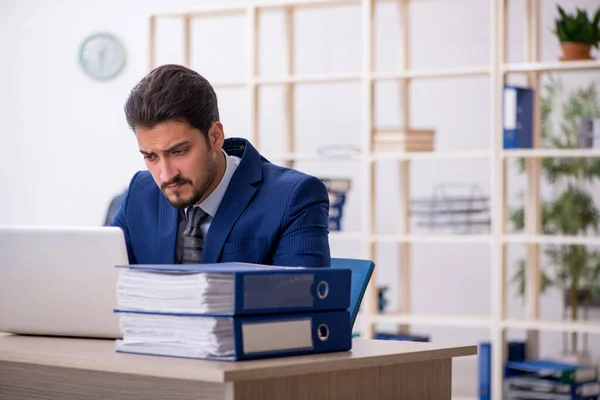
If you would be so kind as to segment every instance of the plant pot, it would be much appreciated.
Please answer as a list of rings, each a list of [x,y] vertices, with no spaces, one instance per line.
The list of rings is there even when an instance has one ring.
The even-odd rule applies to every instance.
[[[563,55],[560,59],[561,61],[584,60],[589,60],[594,58],[590,56],[591,45],[575,42],[562,42],[561,47]]]
[[[578,289],[578,307],[600,308],[600,297],[593,295],[588,288],[584,287]],[[564,292],[564,304],[567,308],[572,306],[572,298],[571,289],[567,288]]]

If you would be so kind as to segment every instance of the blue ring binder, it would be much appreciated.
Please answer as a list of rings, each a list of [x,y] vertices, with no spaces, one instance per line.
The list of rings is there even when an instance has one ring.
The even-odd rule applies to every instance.
[[[328,296],[329,292],[329,286],[327,282],[325,281],[320,281],[317,287],[317,295],[320,299],[324,299]]]
[[[323,342],[328,340],[329,336],[329,329],[327,325],[328,324],[323,323],[319,325],[317,329],[318,334],[318,338]]]

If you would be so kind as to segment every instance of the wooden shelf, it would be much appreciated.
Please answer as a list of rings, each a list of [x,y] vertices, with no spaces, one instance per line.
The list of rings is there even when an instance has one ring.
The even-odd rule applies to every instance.
[[[416,160],[420,159],[441,160],[446,160],[483,159],[491,159],[491,152],[486,150],[473,150],[471,151],[446,151],[442,152],[438,151],[428,152],[377,152],[372,154],[371,159],[376,161],[391,160]]]
[[[254,2],[248,5],[232,4],[223,4],[199,7],[195,9],[186,8],[186,10],[152,14],[155,17],[179,18],[188,17],[211,17],[230,14],[245,13],[250,8],[266,10],[272,9],[279,9],[291,7],[295,8],[314,7],[345,6],[343,5],[359,5],[362,0],[296,0],[292,1],[286,0],[273,0],[275,1]]]
[[[572,332],[587,333],[600,334],[600,322],[578,322],[562,321],[540,320],[510,319],[506,319],[501,324],[503,328],[533,330],[548,331],[565,332]]]
[[[407,235],[391,234],[375,234],[370,236],[370,240],[373,242],[394,242],[399,243],[403,242],[410,243],[480,243],[491,244],[492,240],[492,235],[480,235],[470,234],[458,235],[460,234],[452,235],[443,235],[425,234],[419,235],[411,234]]]
[[[486,76],[490,75],[491,69],[485,66],[483,67],[445,68],[435,69],[415,69],[402,72],[373,72],[371,76],[373,80],[392,80],[410,78],[412,79],[417,78],[441,78],[458,77],[481,76]]]
[[[312,83],[329,83],[353,81],[360,82],[363,76],[359,74],[326,74],[318,75],[297,75],[262,77],[255,77],[254,82],[258,85],[268,85],[289,84]]]
[[[492,156],[491,150],[468,150],[466,151],[444,151],[422,152],[376,152],[371,154],[368,158],[372,161],[399,160],[462,160],[471,159],[490,160]],[[507,159],[512,158],[595,158],[600,157],[600,149],[517,149],[513,150],[503,150],[502,157]],[[274,153],[265,155],[265,157],[280,160],[326,160],[347,159],[358,160],[365,159],[365,153],[333,155],[317,153]]]
[[[410,160],[484,160],[489,162],[483,168],[489,169],[490,191],[493,197],[490,210],[492,221],[507,220],[507,211],[503,203],[507,189],[507,176],[503,167],[507,160],[521,158],[527,159],[600,157],[600,149],[502,149],[503,89],[508,73],[540,72],[526,75],[528,86],[537,87],[542,72],[600,70],[600,61],[548,62],[506,63],[507,49],[504,32],[507,26],[506,2],[502,0],[489,0],[489,20],[490,50],[489,65],[442,68],[411,69],[409,34],[410,18],[409,1],[396,1],[399,26],[397,42],[399,50],[399,70],[391,72],[375,71],[375,4],[388,0],[261,0],[257,2],[225,6],[221,5],[150,16],[150,67],[155,65],[155,19],[160,16],[184,18],[187,25],[184,49],[186,63],[190,62],[191,42],[189,25],[191,17],[245,14],[246,31],[245,38],[247,61],[243,79],[216,80],[211,83],[217,88],[240,88],[244,90],[250,113],[250,139],[260,143],[258,117],[258,91],[261,86],[274,85],[321,84],[350,82],[360,84],[361,102],[360,149],[369,150],[375,128],[374,85],[380,81],[399,81],[400,102],[399,119],[411,127],[411,100],[410,81],[417,79],[459,79],[467,77],[479,77],[490,80],[490,131],[482,133],[491,137],[490,149],[423,152],[368,152],[362,151],[343,153],[296,152],[294,148],[294,118],[295,100],[292,90],[287,91],[285,104],[288,126],[282,134],[289,145],[285,152],[265,155],[270,161],[360,161],[360,184],[363,191],[357,216],[365,230],[356,232],[330,231],[331,240],[356,240],[361,257],[376,260],[375,243],[397,243],[401,247],[416,243],[484,244],[490,248],[490,288],[489,293],[490,313],[484,317],[453,315],[420,315],[411,312],[411,265],[410,252],[400,252],[401,277],[398,290],[402,314],[369,314],[376,309],[377,291],[373,290],[377,280],[377,267],[373,274],[359,321],[361,335],[371,338],[373,325],[378,323],[411,324],[489,329],[492,346],[492,397],[500,399],[503,393],[502,374],[504,331],[508,328],[547,331],[570,331],[600,333],[600,323],[576,323],[536,320],[539,315],[539,288],[530,280],[526,289],[525,320],[506,319],[504,313],[507,289],[505,275],[506,259],[500,256],[506,243],[524,243],[529,250],[535,250],[535,244],[573,244],[600,245],[600,238],[535,235],[540,230],[530,223],[524,235],[503,234],[501,225],[493,224],[490,234],[413,234],[410,228],[410,164]],[[361,14],[360,28],[361,71],[353,73],[299,75],[294,69],[294,25],[293,10],[301,7],[357,6]],[[398,233],[374,233],[375,161],[399,160],[399,193],[409,193],[401,199],[397,213],[402,222]],[[284,53],[286,64],[281,76],[261,76],[258,66],[260,13],[264,10],[285,10],[286,41]],[[531,61],[538,59],[540,37],[542,29],[540,0],[529,1],[525,21],[525,38],[526,60]],[[541,191],[537,186],[541,172],[532,168],[526,171],[527,182],[532,188],[526,202],[527,210],[539,210]],[[540,258],[528,252],[528,265],[533,272],[540,268]],[[540,131],[540,124],[534,124],[536,138]]]
[[[502,153],[502,158],[577,158],[596,157],[600,157],[600,149],[511,149],[509,150],[505,149]]]
[[[512,235],[506,235],[501,239],[506,243],[528,243],[541,244],[586,245],[595,245],[600,246],[600,237],[569,236],[551,235],[536,235],[514,234]]]
[[[371,317],[371,322],[376,323],[413,324],[452,327],[487,328],[492,327],[492,321],[490,318],[469,316],[453,315],[401,314],[379,314]]]
[[[277,76],[258,76],[252,79],[244,80],[216,80],[212,82],[213,86],[218,87],[239,87],[249,85],[276,85],[291,84],[314,83],[328,83],[370,80],[380,81],[408,78],[438,78],[468,76],[484,76],[489,75],[491,69],[483,67],[478,68],[461,68],[430,70],[426,69],[420,70],[412,70],[404,72],[394,72],[390,73],[386,72],[374,73],[370,75],[365,75],[358,73],[332,74],[308,74],[306,75],[296,74]]]
[[[373,153],[367,158],[372,161],[399,160],[443,160],[490,159],[491,155],[489,151],[484,150],[476,151],[434,152],[381,152]],[[308,160],[321,161],[330,160],[362,160],[366,159],[365,153],[345,154],[338,155],[321,153],[273,153],[264,155],[268,159],[290,161]]]
[[[402,324],[429,325],[439,327],[491,328],[493,327],[493,319],[484,317],[456,315],[430,314],[399,314],[387,313],[385,314],[377,314],[370,317],[372,323],[382,324],[386,323],[393,324]],[[503,319],[500,325],[502,329],[515,329],[563,332],[572,332],[600,334],[600,322],[580,322],[541,320],[515,319]],[[360,319],[367,319],[363,314]]]
[[[600,69],[600,61],[594,60],[583,60],[585,61],[545,62],[517,63],[503,65],[503,70],[505,73],[534,72],[570,71],[576,71]]]
[[[364,155],[359,153],[355,154],[333,155],[322,154],[318,153],[274,153],[270,154],[264,154],[264,157],[270,160],[295,161],[336,161],[361,160],[365,159]]]

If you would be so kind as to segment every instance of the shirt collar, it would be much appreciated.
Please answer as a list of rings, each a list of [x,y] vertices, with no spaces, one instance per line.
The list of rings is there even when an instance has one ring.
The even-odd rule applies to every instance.
[[[228,155],[223,149],[222,151],[226,160],[226,169],[223,177],[218,185],[208,197],[203,202],[198,205],[200,207],[209,215],[214,218],[233,175],[236,169],[239,164],[240,158]]]

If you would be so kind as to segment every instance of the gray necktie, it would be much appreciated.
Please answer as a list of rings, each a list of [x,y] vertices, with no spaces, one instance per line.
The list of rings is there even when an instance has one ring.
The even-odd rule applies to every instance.
[[[208,214],[199,207],[193,207],[187,211],[187,226],[183,235],[183,254],[181,264],[198,264],[202,262],[202,256],[204,244],[204,238],[201,229],[201,225],[208,215]]]

